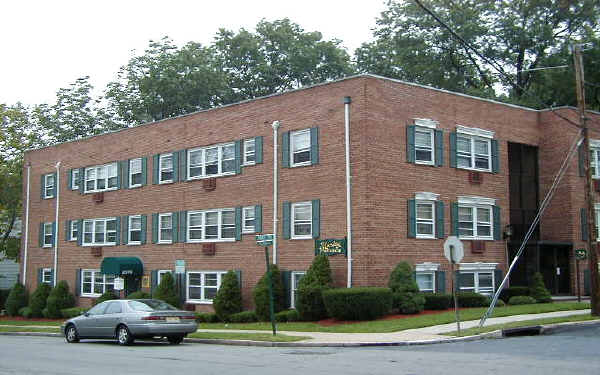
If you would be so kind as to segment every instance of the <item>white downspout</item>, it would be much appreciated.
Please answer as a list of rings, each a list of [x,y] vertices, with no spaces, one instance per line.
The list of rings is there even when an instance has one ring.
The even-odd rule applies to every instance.
[[[23,271],[22,279],[23,285],[26,285],[27,267],[28,244],[29,222],[29,216],[30,194],[30,174],[31,164],[29,161],[27,164],[27,184],[26,199],[25,222],[24,245]]]
[[[57,281],[56,283],[58,271],[57,266],[58,268],[58,249],[59,227],[58,223],[59,211],[60,183],[59,184],[60,179],[60,166],[61,162],[60,161],[56,163],[56,168],[57,174],[55,183],[56,195],[56,205],[55,220],[54,252],[54,259],[53,282],[53,286],[56,287]]]
[[[345,114],[345,148],[346,170],[346,192],[347,214],[347,287],[352,288],[352,215],[351,192],[350,156],[350,109],[351,97],[347,96],[344,98]]]
[[[273,264],[277,264],[277,225],[278,219],[277,220],[278,209],[277,211],[278,205],[278,129],[280,125],[279,121],[275,121],[272,123],[273,133],[273,199]]]

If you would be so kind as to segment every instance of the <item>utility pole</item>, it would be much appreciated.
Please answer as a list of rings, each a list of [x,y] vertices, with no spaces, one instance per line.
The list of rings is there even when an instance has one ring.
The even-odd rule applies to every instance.
[[[583,147],[583,159],[586,178],[585,189],[585,195],[587,211],[588,225],[588,234],[587,243],[589,251],[588,261],[590,274],[590,283],[591,315],[600,316],[600,310],[599,286],[598,273],[597,234],[595,207],[592,194],[592,179],[590,167],[590,159],[589,130],[586,123],[585,106],[584,72],[580,45],[574,45],[573,50],[574,62],[576,78],[576,89],[579,113],[579,117],[580,125],[583,131],[584,140]]]

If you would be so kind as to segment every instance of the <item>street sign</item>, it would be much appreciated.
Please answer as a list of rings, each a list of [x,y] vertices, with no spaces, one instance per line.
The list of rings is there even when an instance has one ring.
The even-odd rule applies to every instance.
[[[444,243],[444,254],[447,259],[452,263],[459,263],[463,259],[464,255],[464,247],[462,242],[455,236],[449,236]]]
[[[184,273],[185,273],[185,260],[176,260],[175,263],[175,273],[179,274]]]
[[[270,246],[273,244],[274,236],[273,234],[265,234],[261,235],[256,235],[256,241],[257,245],[267,247],[265,246]]]
[[[575,252],[575,258],[578,260],[585,260],[587,257],[587,250],[585,249],[576,249]]]

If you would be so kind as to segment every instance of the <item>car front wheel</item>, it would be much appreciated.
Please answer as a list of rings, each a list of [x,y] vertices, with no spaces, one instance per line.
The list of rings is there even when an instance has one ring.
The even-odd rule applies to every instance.
[[[117,330],[117,338],[119,345],[130,345],[133,343],[134,339],[129,330],[125,325],[120,325]]]
[[[76,327],[72,324],[66,328],[65,333],[65,338],[68,343],[75,343],[79,342],[79,338],[78,333]]]
[[[170,344],[177,345],[183,342],[184,336],[180,335],[175,335],[177,336],[168,336],[167,339]]]

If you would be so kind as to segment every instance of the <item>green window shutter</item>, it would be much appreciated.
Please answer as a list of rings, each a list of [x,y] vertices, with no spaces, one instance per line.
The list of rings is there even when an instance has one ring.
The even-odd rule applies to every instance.
[[[494,292],[496,292],[500,286],[502,282],[503,278],[503,272],[501,269],[498,269],[494,270],[494,281],[495,283],[494,288]]]
[[[236,241],[240,241],[242,238],[242,207],[237,206],[239,207],[235,207],[235,237]]]
[[[458,211],[458,203],[454,202],[452,203],[451,204],[451,219],[452,221],[451,232],[453,236],[459,236],[459,232]]]
[[[320,201],[321,200],[317,199],[316,200],[312,200],[312,237],[315,238],[319,238],[320,236]]]
[[[145,244],[146,244],[147,232],[147,215],[141,215],[141,236],[140,241],[142,245]]]
[[[79,189],[79,193],[82,194],[85,192],[85,178],[84,174],[85,172],[85,168],[80,168],[79,171],[79,175],[78,179],[79,179],[78,185]]]
[[[157,243],[158,241],[158,213],[153,213],[152,216],[152,243]]]
[[[179,162],[180,166],[179,177],[179,181],[186,181],[187,179],[187,158],[188,158],[187,154],[188,150],[183,150],[179,151]]]
[[[314,127],[310,129],[311,146],[311,164],[314,165],[319,164],[319,129],[318,127]]]
[[[122,217],[118,216],[115,218],[116,224],[116,231],[115,235],[116,237],[115,241],[115,245],[120,245],[121,241],[120,243],[121,235],[120,237],[121,232],[120,227],[121,229],[121,218]]]
[[[44,224],[42,221],[39,226],[38,241],[39,246],[40,248],[43,247],[44,241]]]
[[[263,138],[262,136],[258,136],[256,137],[255,138],[255,164],[259,164],[263,163]]]
[[[43,281],[43,268],[38,268],[38,273],[37,271],[38,279],[38,285],[40,285]]]
[[[151,296],[154,297],[154,295],[153,295],[158,285],[158,270],[152,270],[151,273]]]
[[[69,241],[70,240],[71,230],[71,220],[66,220],[65,223],[65,230],[64,239],[65,241]]]
[[[587,211],[585,208],[581,208],[580,213],[581,233],[581,238],[583,241],[587,241],[588,237],[588,228]]]
[[[282,167],[285,168],[289,168],[290,166],[290,132],[288,131],[289,132],[284,132],[282,135]]]
[[[588,269],[584,270],[584,275],[583,279],[584,283],[584,295],[590,295],[591,286],[590,271],[591,270]]]
[[[491,145],[492,167],[492,172],[495,173],[499,173],[500,169],[500,164],[499,147],[499,143],[497,140],[493,139],[491,141]]]
[[[406,152],[407,162],[411,163],[415,163],[415,128],[417,128],[413,125],[408,125],[406,128]]]
[[[262,233],[263,229],[262,216],[262,205],[256,205],[255,208],[255,232],[258,233]]]
[[[77,243],[80,247],[82,245],[83,239],[83,219],[79,219],[77,222],[78,234],[77,239]]]
[[[187,211],[180,211],[179,218],[180,223],[179,228],[179,241],[182,242],[186,242],[187,240]]]
[[[117,166],[117,181],[116,185],[117,189],[121,189],[122,187],[124,175],[123,177],[123,161],[118,161],[116,162]]]
[[[81,269],[77,269],[76,272],[75,284],[74,288],[74,292],[75,296],[79,296],[80,295],[81,287],[81,275],[82,271]]]
[[[147,157],[142,157],[142,180],[141,182],[142,186],[148,185],[147,184]]]
[[[415,238],[416,236],[416,202],[413,198],[408,200],[407,211],[407,222],[408,226],[407,237],[410,238]]]
[[[173,153],[172,151],[172,155],[173,175],[173,179],[172,177],[173,182],[175,182],[179,181],[179,152],[175,151]]]
[[[153,184],[158,184],[159,182],[159,163],[160,155],[158,154],[154,155],[153,156]]]
[[[54,246],[56,238],[57,232],[57,224],[56,222],[52,222],[52,242],[53,246]]]
[[[56,198],[57,194],[57,190],[58,186],[57,181],[57,172],[53,173],[54,181],[53,193],[53,197]]]
[[[130,175],[130,160],[125,160],[121,162],[123,167],[122,176],[122,180],[121,184],[123,189],[129,189]]]
[[[435,166],[439,167],[444,165],[444,134],[442,130],[435,130],[434,132],[435,144]]]
[[[237,280],[238,284],[239,287],[242,288],[242,271],[240,270],[235,270]]]
[[[494,240],[500,240],[501,238],[501,208],[498,206],[494,206],[492,207],[493,211],[494,229],[493,227],[494,232],[493,237],[494,235]]]
[[[581,144],[578,148],[578,166],[579,176],[581,177],[585,176],[584,156],[583,148],[583,144]]]
[[[123,216],[121,220],[122,242],[125,245],[129,243],[129,216]]]
[[[235,173],[237,174],[241,174],[243,161],[242,160],[242,141],[240,140],[236,140],[234,145],[235,159]]]
[[[435,205],[436,213],[436,238],[444,238],[445,236],[445,230],[444,226],[445,222],[444,211],[445,210],[444,203],[443,201],[436,201]]]
[[[176,287],[181,305],[185,304],[186,296],[186,274],[184,273],[180,273],[175,275]]]
[[[179,223],[179,212],[172,212],[172,242],[175,243],[179,242],[179,229],[178,231]]]
[[[73,169],[69,169],[67,172],[67,186],[68,190],[72,190],[72,184],[73,180],[72,179],[72,175]]]
[[[284,202],[283,203],[283,210],[282,214],[283,218],[283,226],[282,230],[284,239],[290,239],[291,235],[291,203],[286,201]]]
[[[435,293],[445,293],[446,289],[445,272],[446,271],[435,271]]]
[[[290,271],[282,271],[281,274],[282,279],[284,288],[285,302],[285,307],[287,308],[291,307],[291,282],[292,272]]]
[[[451,132],[449,135],[449,139],[450,167],[455,168],[457,167],[457,136],[456,132]]]
[[[43,174],[41,175],[40,186],[40,195],[41,199],[46,199],[45,196],[45,175]]]

